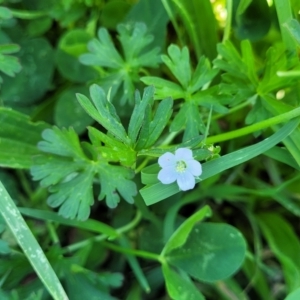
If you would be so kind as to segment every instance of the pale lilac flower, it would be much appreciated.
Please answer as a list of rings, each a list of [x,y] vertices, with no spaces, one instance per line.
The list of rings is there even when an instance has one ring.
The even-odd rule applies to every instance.
[[[169,184],[177,181],[180,190],[184,191],[189,190],[194,188],[195,184],[195,177],[202,175],[202,167],[200,163],[193,158],[192,150],[185,148],[180,148],[175,151],[175,155],[169,152],[167,152],[158,158],[158,163],[162,168],[158,174],[158,179],[164,184]]]

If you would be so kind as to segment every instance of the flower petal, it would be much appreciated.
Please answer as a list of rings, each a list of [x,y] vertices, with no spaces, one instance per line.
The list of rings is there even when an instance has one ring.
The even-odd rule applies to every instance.
[[[174,168],[175,167],[166,167],[162,169],[161,169],[158,174],[158,179],[164,184],[169,184],[175,182],[177,178],[177,174],[178,175]]]
[[[195,160],[190,160],[186,162],[187,166],[186,171],[191,173],[192,175],[196,176],[200,176],[202,173],[202,167],[200,163],[201,162],[199,162]]]
[[[193,155],[192,150],[191,150],[187,148],[180,148],[175,151],[175,156],[177,161],[184,160],[189,160],[193,159]]]
[[[158,163],[162,168],[171,166],[175,166],[176,164],[176,160],[175,155],[169,152],[164,153],[162,156],[159,157],[158,162]]]
[[[178,173],[177,176],[177,183],[180,189],[180,190],[184,191],[192,189],[195,187],[195,177],[189,172],[185,172],[183,173]]]

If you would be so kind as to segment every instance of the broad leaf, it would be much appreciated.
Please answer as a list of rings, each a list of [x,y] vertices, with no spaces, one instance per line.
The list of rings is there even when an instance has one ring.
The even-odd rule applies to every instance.
[[[205,223],[195,224],[184,245],[165,254],[165,259],[172,265],[186,272],[191,276],[199,280],[212,282],[225,279],[233,275],[241,266],[244,260],[246,252],[246,243],[240,232],[232,226],[225,224]]]

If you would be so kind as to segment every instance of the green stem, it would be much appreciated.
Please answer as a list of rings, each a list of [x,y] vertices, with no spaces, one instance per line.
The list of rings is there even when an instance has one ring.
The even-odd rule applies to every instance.
[[[48,230],[51,238],[52,243],[58,245],[60,244],[60,241],[53,224],[52,222],[47,221],[46,224]]]
[[[209,133],[209,129],[212,117],[212,106],[211,104],[210,110],[207,121],[207,124],[204,136],[204,144],[206,144],[206,140]]]
[[[240,104],[235,106],[227,111],[226,113],[221,114],[217,114],[213,116],[212,115],[212,120],[216,120],[223,117],[233,113],[247,106],[253,102],[253,99],[251,98],[246,101]]]
[[[100,242],[104,241],[108,239],[108,237],[105,233],[100,235],[96,236],[73,244],[65,247],[64,246],[63,253],[68,253],[73,252],[95,242]],[[133,228],[139,223],[142,217],[141,211],[137,211],[137,213],[134,219],[124,226],[121,227],[115,230],[118,232],[118,233],[120,237],[122,233],[130,231]]]
[[[47,16],[47,12],[41,11],[32,11],[20,10],[10,9],[10,11],[15,18],[24,19],[28,20],[37,19],[42,17],[46,17]]]
[[[31,199],[33,192],[31,186],[30,186],[28,181],[25,175],[23,170],[16,170],[17,173],[19,178],[19,182],[20,182],[23,189],[26,194],[26,196],[30,199]]]
[[[225,133],[217,135],[210,137],[207,138],[207,144],[212,144],[224,141],[229,140],[243,136],[269,127],[292,119],[296,117],[300,116],[300,107],[299,107],[288,112],[268,119],[240,129]]]
[[[144,159],[142,163],[136,168],[135,173],[135,174],[139,174],[137,173],[141,172],[142,169],[145,168],[150,160],[150,158],[148,157],[145,159]]]
[[[281,185],[276,188],[276,193],[279,193],[285,189],[291,184],[294,182],[297,182],[300,178],[300,173],[294,176],[290,179],[286,181],[284,181]]]
[[[108,248],[117,252],[129,254],[133,254],[132,255],[141,257],[147,259],[154,260],[160,262],[161,260],[160,256],[161,255],[150,252],[139,250],[132,249],[128,248],[124,248],[119,246],[112,243],[106,242],[101,243],[107,248]]]
[[[233,5],[232,0],[227,0],[226,3],[227,16],[225,30],[224,28],[224,33],[222,42],[224,42],[230,38],[231,29],[232,17],[232,7]]]

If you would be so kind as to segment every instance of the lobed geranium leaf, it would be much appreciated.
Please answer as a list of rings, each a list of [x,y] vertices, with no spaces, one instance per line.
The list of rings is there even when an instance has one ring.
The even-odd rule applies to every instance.
[[[93,105],[87,97],[81,94],[77,94],[77,98],[79,102],[88,114],[98,122],[118,139],[124,143],[129,145],[130,141],[124,128],[116,112],[114,107],[106,97],[106,95],[103,89],[94,83],[90,88],[90,94],[92,99]]]
[[[95,173],[94,168],[88,168],[80,173],[73,173],[70,180],[64,181],[56,185],[49,188],[49,190],[52,194],[48,197],[47,202],[51,207],[59,207],[59,214],[66,218],[77,219],[83,221],[89,218],[90,212],[90,206],[94,203],[93,190],[93,181]]]
[[[88,65],[99,66],[117,69],[122,66],[124,61],[116,49],[112,40],[106,28],[100,28],[98,31],[98,39],[92,39],[88,44],[88,49],[90,53],[80,55],[80,61],[84,64]]]
[[[116,27],[119,33],[119,39],[122,45],[124,52],[125,60],[131,64],[134,67],[141,65],[149,67],[157,67],[160,60],[158,55],[159,49],[157,46],[146,53],[141,54],[142,50],[148,46],[154,39],[152,35],[148,34],[147,26],[143,23],[137,23],[134,27],[128,24],[121,24]]]
[[[218,71],[217,69],[213,69],[211,68],[211,64],[209,60],[203,56],[202,55],[198,63],[195,71],[193,72],[192,77],[190,82],[189,91],[190,93],[194,93],[207,84],[212,81],[213,78],[217,75]]]
[[[106,202],[107,206],[111,208],[115,208],[118,204],[120,200],[119,194],[130,204],[134,203],[134,199],[133,197],[137,195],[137,190],[136,186],[134,182],[130,180],[134,175],[134,172],[131,170],[121,166],[111,166],[107,164],[99,167],[99,175],[101,186],[101,191],[99,197],[100,201],[106,197]]]
[[[172,97],[173,99],[174,100],[184,98],[185,94],[184,91],[180,85],[171,81],[157,77],[149,76],[145,76],[140,78],[140,80],[147,85],[151,85],[155,86],[155,100],[159,100],[163,99],[167,97]]]
[[[173,74],[177,79],[184,89],[187,89],[191,79],[191,70],[189,52],[187,47],[183,47],[180,51],[180,48],[176,45],[170,45],[168,48],[168,55],[170,56],[164,55],[162,55],[162,59],[165,64],[166,64]]]
[[[201,116],[199,112],[199,109],[197,105],[191,101],[183,104],[180,110],[172,121],[171,125],[170,126],[170,131],[175,132],[182,130],[180,129],[185,129],[183,141],[186,141],[191,139],[194,137],[199,135],[199,132],[204,133],[205,129]]]
[[[57,127],[53,127],[53,129],[46,129],[42,132],[42,136],[44,140],[38,143],[38,148],[45,152],[67,157],[74,157],[82,159],[86,158],[81,148],[78,136],[73,128],[68,129],[60,129]]]
[[[101,155],[94,155],[93,160],[86,157],[79,143],[78,138],[74,130],[69,130],[54,128],[53,130],[47,129],[42,136],[48,140],[39,142],[39,146],[43,152],[47,154],[36,157],[35,163],[31,168],[31,173],[34,180],[40,180],[42,186],[47,187],[51,194],[46,201],[52,207],[59,207],[59,214],[66,218],[85,220],[89,217],[90,211],[90,207],[94,202],[94,197],[93,188],[95,177],[98,176],[101,188],[99,200],[106,198],[107,205],[112,208],[117,206],[120,200],[119,193],[128,203],[133,203],[133,197],[138,193],[134,182],[130,180],[134,175],[133,171],[122,166],[109,165],[107,161],[111,161],[111,152],[118,153],[117,149],[124,148],[124,144],[118,141],[111,142],[113,139],[104,135],[96,130],[90,130],[92,138],[92,142],[100,144],[98,147],[102,150],[101,145],[102,139],[113,147],[111,148],[107,147],[107,152],[101,151]],[[125,150],[123,159],[125,164],[133,163],[134,159],[130,159]],[[93,148],[93,145],[86,143],[86,147],[96,153],[98,148]],[[123,162],[117,155],[116,162]],[[111,150],[116,144],[119,148]]]
[[[114,97],[121,86],[123,87],[122,95],[120,101],[123,106],[128,100],[132,101],[134,97],[134,84],[139,81],[139,72],[144,67],[156,67],[160,61],[158,48],[154,48],[150,50],[145,50],[148,45],[153,41],[153,36],[148,34],[146,25],[142,23],[135,23],[133,24],[121,24],[117,26],[118,35],[124,55],[124,57],[118,52],[107,30],[103,28],[99,29],[98,34],[98,39],[94,39],[88,43],[88,48],[91,53],[80,55],[80,61],[84,64],[94,66],[99,66],[104,68],[104,75],[100,80],[101,85],[107,93],[112,86],[111,96]]]
[[[13,77],[14,77],[16,73],[20,72],[22,68],[18,58],[10,55],[2,54],[6,52],[3,52],[3,50],[5,49],[0,49],[0,58],[0,71],[1,71],[7,75]],[[3,80],[0,77],[1,81]]]
[[[155,90],[153,86],[152,86],[145,88],[142,98],[141,99],[140,93],[136,90],[135,97],[135,104],[134,109],[131,116],[128,128],[128,135],[133,143],[137,142],[138,135],[143,123],[146,109],[149,104],[150,106],[153,102],[154,92]]]
[[[152,121],[150,122],[149,127],[149,133],[147,141],[144,147],[144,148],[148,148],[152,146],[157,140],[166,126],[172,114],[173,101],[170,97],[161,101],[158,106]]]

